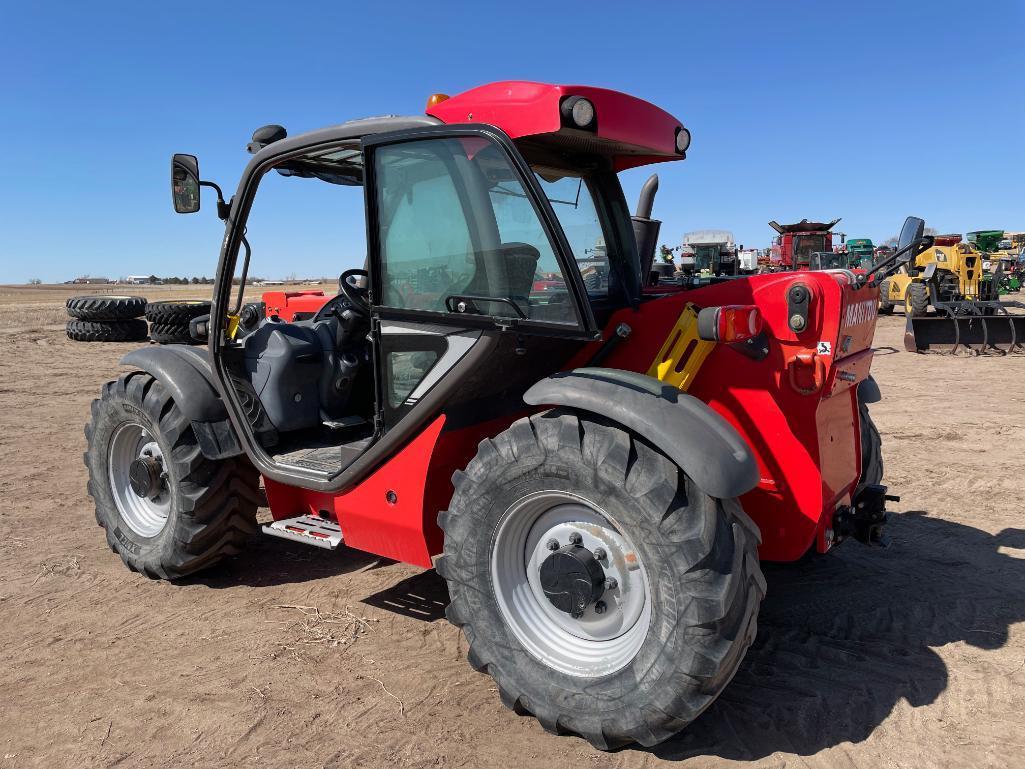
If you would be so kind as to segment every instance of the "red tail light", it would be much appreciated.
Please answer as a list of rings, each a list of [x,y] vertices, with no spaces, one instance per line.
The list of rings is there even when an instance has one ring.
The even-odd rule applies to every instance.
[[[698,334],[702,340],[726,343],[743,342],[758,335],[762,331],[763,319],[757,306],[749,305],[731,305],[727,306],[703,308],[698,315]]]

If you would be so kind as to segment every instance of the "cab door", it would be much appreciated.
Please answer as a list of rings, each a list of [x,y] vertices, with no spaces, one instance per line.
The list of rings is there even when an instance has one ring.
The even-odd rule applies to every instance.
[[[554,212],[522,157],[504,133],[487,126],[438,126],[406,132],[372,136],[364,140],[365,178],[373,331],[377,353],[380,413],[385,431],[393,427],[437,388],[459,389],[460,382],[446,382],[446,375],[479,345],[488,345],[487,367],[506,384],[513,379],[501,372],[508,365],[518,365],[520,375],[527,369],[543,369],[572,354],[583,343],[600,337],[580,274]],[[552,372],[538,370],[535,379]]]

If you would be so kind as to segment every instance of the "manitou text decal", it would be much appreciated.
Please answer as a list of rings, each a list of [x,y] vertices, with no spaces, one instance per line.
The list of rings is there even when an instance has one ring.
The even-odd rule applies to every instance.
[[[877,304],[875,300],[867,300],[849,305],[846,309],[844,317],[843,325],[847,327],[860,325],[871,321],[875,319],[877,312]]]

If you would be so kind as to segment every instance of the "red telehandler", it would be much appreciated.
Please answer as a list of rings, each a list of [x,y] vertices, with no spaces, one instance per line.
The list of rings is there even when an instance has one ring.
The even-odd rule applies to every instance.
[[[659,224],[651,215],[655,183],[646,184],[636,217],[629,214],[617,173],[637,166],[684,160],[691,136],[680,120],[637,97],[594,87],[502,82],[431,100],[424,115],[362,119],[292,137],[276,125],[256,131],[236,194],[226,203],[215,183],[201,179],[195,156],[174,156],[171,194],[177,212],[196,212],[202,186],[214,188],[225,227],[211,315],[192,320],[192,333],[208,345],[151,347],[124,356],[128,371],[104,386],[87,425],[89,489],[109,544],[131,570],[173,581],[245,548],[264,497],[273,518],[262,531],[324,548],[350,547],[438,571],[449,587],[448,618],[467,635],[470,664],[494,678],[502,702],[554,732],[575,733],[600,748],[658,743],[686,727],[727,687],[752,641],[765,588],[759,560],[791,561],[851,538],[878,543],[886,517],[879,438],[866,409],[880,394],[869,374],[879,281],[840,272],[781,273],[717,280],[703,287],[647,285]],[[276,172],[308,184],[363,187],[368,239],[366,268],[343,272],[337,297],[311,298],[313,316],[294,320],[242,310],[251,247],[245,233],[264,178]],[[897,261],[921,247],[921,220],[909,220]]]

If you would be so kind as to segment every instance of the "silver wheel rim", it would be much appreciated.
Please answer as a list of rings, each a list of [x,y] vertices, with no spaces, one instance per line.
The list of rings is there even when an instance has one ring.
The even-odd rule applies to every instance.
[[[628,665],[640,649],[650,625],[651,599],[647,574],[632,543],[612,517],[584,498],[567,492],[539,492],[520,499],[505,512],[493,535],[490,556],[492,586],[503,618],[519,642],[534,657],[555,670],[578,677],[597,677],[612,674]],[[601,599],[607,607],[600,615],[593,604],[577,619],[553,606],[541,588],[539,573],[541,563],[551,554],[546,543],[553,538],[565,546],[571,533],[580,534],[582,545],[593,552],[600,547],[608,556],[600,561],[606,576],[616,578],[617,587],[606,590]]]
[[[122,520],[132,531],[143,537],[150,538],[156,536],[166,525],[171,506],[171,495],[166,470],[162,475],[159,489],[153,497],[140,497],[133,490],[130,479],[130,466],[135,460],[149,457],[163,463],[163,453],[153,436],[141,425],[134,423],[124,423],[114,431],[109,444],[108,466],[110,486],[113,498]]]

